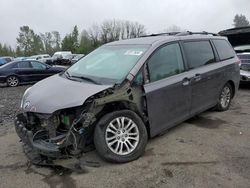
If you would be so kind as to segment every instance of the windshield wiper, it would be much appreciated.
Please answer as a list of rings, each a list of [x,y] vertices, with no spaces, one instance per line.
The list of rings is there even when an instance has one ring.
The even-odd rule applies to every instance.
[[[70,79],[72,78],[70,77],[72,77],[68,71],[65,71],[64,73],[67,78]]]
[[[71,76],[68,71],[63,72],[67,75],[66,76],[70,78]]]
[[[82,76],[77,76],[73,75],[70,77],[84,80],[86,80],[95,84],[100,85],[100,83],[96,81],[95,80],[88,77]]]

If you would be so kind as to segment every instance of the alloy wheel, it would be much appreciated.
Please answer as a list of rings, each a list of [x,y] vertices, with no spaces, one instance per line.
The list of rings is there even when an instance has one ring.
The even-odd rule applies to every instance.
[[[229,87],[227,86],[225,86],[222,91],[220,98],[220,103],[223,108],[228,108],[226,107],[230,104],[231,96],[231,91]]]
[[[105,140],[108,147],[112,152],[118,155],[127,155],[133,152],[137,146],[139,142],[139,131],[138,127],[134,122],[133,120],[127,117],[117,117],[109,123],[106,129],[105,136]]]
[[[7,84],[12,87],[14,87],[18,85],[19,83],[19,81],[17,77],[15,76],[11,76],[7,78]]]

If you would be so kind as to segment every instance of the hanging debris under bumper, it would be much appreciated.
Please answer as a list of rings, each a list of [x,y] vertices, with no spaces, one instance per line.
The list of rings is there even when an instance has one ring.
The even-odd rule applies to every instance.
[[[16,131],[22,142],[23,142],[24,152],[28,158],[32,163],[37,165],[54,166],[62,166],[74,170],[80,171],[81,162],[78,159],[84,151],[90,150],[90,147],[84,148],[87,136],[86,131],[81,128],[80,131],[74,130],[74,135],[75,136],[71,135],[72,130],[68,130],[63,132],[58,129],[55,130],[56,134],[52,134],[51,128],[52,126],[56,127],[56,124],[52,124],[51,126],[47,125],[47,128],[42,126],[41,125],[42,120],[38,118],[33,114],[21,113],[23,114],[18,114],[14,122]],[[52,116],[47,119],[49,119],[54,116]],[[76,144],[76,146],[72,145]],[[40,122],[36,121],[39,120]]]
[[[18,135],[24,144],[28,145],[30,147],[38,153],[49,157],[53,157],[57,158],[60,157],[61,154],[59,148],[56,144],[47,142],[43,140],[33,140],[34,136],[32,132],[26,128],[23,122],[17,119],[16,118],[15,124],[15,128]]]

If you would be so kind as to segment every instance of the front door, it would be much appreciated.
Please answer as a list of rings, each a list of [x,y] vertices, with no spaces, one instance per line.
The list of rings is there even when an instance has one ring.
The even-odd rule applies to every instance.
[[[35,77],[34,79],[34,75],[32,71],[33,70],[29,61],[20,61],[21,62],[18,62],[16,70],[15,68],[15,73],[20,77],[23,82],[27,82],[34,81]]]
[[[53,75],[49,73],[47,69],[46,65],[43,64],[39,62],[35,61],[31,61],[31,64],[32,66],[35,79],[35,81],[39,81],[47,77]]]
[[[147,107],[148,115],[149,119],[151,136],[154,136],[158,134],[162,131],[171,127],[179,123],[185,119],[189,116],[189,111],[191,103],[191,92],[189,76],[184,67],[183,59],[179,43],[171,43],[173,44],[168,44],[158,49],[150,58],[147,63],[149,72],[150,83],[144,85],[145,95],[146,93]]]

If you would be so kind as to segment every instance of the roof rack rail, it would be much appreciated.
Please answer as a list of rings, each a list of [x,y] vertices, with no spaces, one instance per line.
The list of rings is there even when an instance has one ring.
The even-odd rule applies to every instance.
[[[161,36],[182,36],[193,35],[197,34],[198,35],[209,35],[216,36],[220,36],[219,34],[215,33],[205,32],[207,31],[197,32],[186,31],[182,32],[172,32],[158,33],[146,35],[139,36],[142,37],[146,37]]]
[[[176,36],[184,36],[197,34],[204,35],[221,36],[219,34],[215,33],[205,32],[207,31],[198,32],[184,31],[186,32],[181,32],[176,34]]]
[[[163,33],[155,33],[147,35],[143,35],[139,37],[146,37],[159,36],[165,36],[163,35],[171,36],[179,34],[181,32],[167,32]]]

